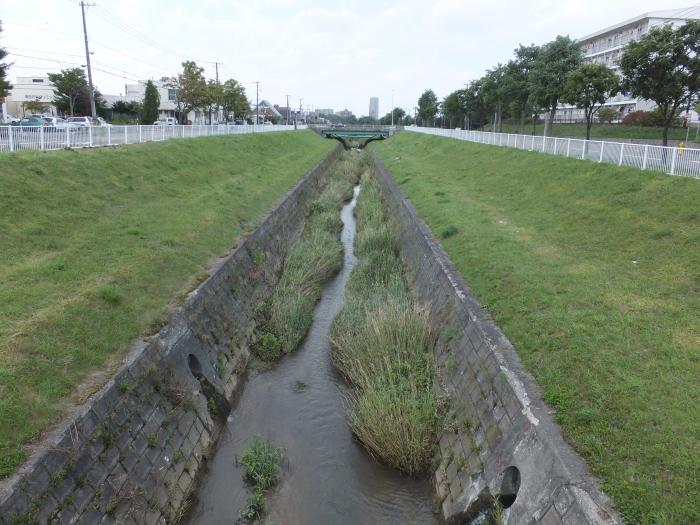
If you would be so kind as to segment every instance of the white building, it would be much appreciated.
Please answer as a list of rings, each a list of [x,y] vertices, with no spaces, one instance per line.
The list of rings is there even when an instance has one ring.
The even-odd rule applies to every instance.
[[[683,25],[690,20],[700,19],[700,5],[686,8],[671,9],[649,12],[600,30],[578,39],[584,53],[585,61],[607,65],[619,74],[620,70],[619,65],[625,45],[645,35],[652,27],[669,24],[675,27]],[[629,94],[621,93],[607,101],[603,106],[613,108],[620,113],[620,119],[630,112],[639,110],[650,111],[654,106],[653,102],[633,97]],[[585,118],[582,110],[569,105],[561,105],[556,114],[555,121],[583,121]]]
[[[21,117],[29,113],[26,107],[26,102],[33,102],[37,101],[45,105],[42,113],[47,114],[56,115],[56,108],[53,104],[54,95],[53,90],[54,86],[47,77],[39,76],[31,77],[17,77],[10,92],[5,100],[5,107],[3,112],[5,116]]]
[[[369,117],[373,118],[374,119],[378,119],[379,117],[379,111],[378,107],[379,101],[378,97],[371,97],[369,103]]]

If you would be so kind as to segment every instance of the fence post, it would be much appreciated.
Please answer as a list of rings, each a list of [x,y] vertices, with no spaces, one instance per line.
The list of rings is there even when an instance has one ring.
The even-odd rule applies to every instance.
[[[548,137],[547,137],[543,135],[542,148],[542,152],[544,153],[546,149],[546,141]]]
[[[109,126],[107,127],[108,145],[111,146],[111,126]]]
[[[618,165],[618,166],[622,166],[623,157],[624,151],[624,143],[621,143],[620,154]]]
[[[675,174],[675,165],[677,150],[678,149],[674,147],[673,150],[671,166],[670,174],[673,175]]]
[[[128,144],[128,127],[126,126],[124,126],[124,141],[125,145]]]
[[[599,163],[602,163],[603,159],[603,154],[605,141],[601,141],[601,146],[600,150]]]
[[[12,125],[8,125],[9,146],[10,152],[14,152],[13,130]]]
[[[646,169],[648,154],[649,145],[647,144],[646,143],[644,150],[643,162],[642,166],[642,170],[644,170]]]
[[[582,142],[583,142],[582,152],[581,156],[581,160],[585,160],[585,156],[589,145],[589,141],[584,139]]]
[[[554,147],[553,154],[556,155],[557,155],[558,147],[558,139],[556,136],[554,139]]]
[[[66,134],[66,147],[69,148],[70,148],[70,129],[72,128],[67,127],[65,128]]]
[[[139,137],[139,143],[141,143],[143,142],[142,137],[142,126],[140,125],[138,125]]]
[[[571,139],[569,138],[567,142],[567,146],[566,157],[568,158],[570,155],[570,151]]]
[[[94,146],[93,145],[92,132],[92,125],[89,125],[88,127],[89,143],[90,147]]]
[[[40,150],[44,150],[44,145],[45,147],[44,140],[45,140],[44,133],[44,128],[43,126],[39,128],[40,130]]]

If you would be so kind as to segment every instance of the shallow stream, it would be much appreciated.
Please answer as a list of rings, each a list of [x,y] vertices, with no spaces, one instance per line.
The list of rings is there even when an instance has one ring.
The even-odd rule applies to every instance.
[[[217,449],[201,481],[188,521],[193,524],[232,524],[244,508],[249,489],[244,481],[244,469],[237,461],[256,434],[285,450],[282,476],[275,489],[267,495],[265,523],[284,525],[341,524],[437,524],[431,484],[427,479],[418,480],[406,477],[371,458],[351,434],[346,414],[349,389],[333,367],[330,358],[329,334],[331,323],[343,304],[345,287],[356,261],[353,248],[356,228],[353,212],[359,191],[357,185],[352,201],[344,206],[341,213],[343,224],[341,238],[344,248],[344,265],[338,275],[327,285],[315,310],[313,323],[304,342],[294,354],[284,357],[269,370],[251,373],[221,435]]]

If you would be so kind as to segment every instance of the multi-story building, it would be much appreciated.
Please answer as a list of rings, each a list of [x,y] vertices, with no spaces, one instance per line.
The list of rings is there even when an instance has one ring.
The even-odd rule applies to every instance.
[[[53,91],[54,87],[48,77],[40,76],[35,76],[31,77],[17,77],[10,92],[5,100],[5,112],[8,116],[21,117],[27,113],[26,104],[29,102],[40,102],[43,106],[41,113],[47,114],[56,115],[56,108],[53,104],[54,93]]]
[[[700,19],[700,5],[686,8],[671,9],[649,12],[600,30],[578,39],[584,53],[585,60],[589,62],[603,64],[620,73],[619,63],[623,53],[625,45],[642,37],[653,27],[668,24],[678,27],[690,20]],[[654,107],[654,102],[633,97],[628,93],[621,93],[605,102],[604,106],[617,110],[620,114],[620,118],[633,111],[641,110],[648,111]],[[561,105],[555,117],[556,121],[580,121],[585,120],[583,110],[567,105]]]
[[[379,117],[379,101],[378,97],[371,97],[369,103],[369,116],[374,119],[378,119]]]

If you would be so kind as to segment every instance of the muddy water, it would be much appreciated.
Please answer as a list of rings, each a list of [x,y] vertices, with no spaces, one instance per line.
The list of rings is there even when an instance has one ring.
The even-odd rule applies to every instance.
[[[267,497],[267,514],[264,521],[281,525],[346,524],[436,524],[430,481],[407,478],[371,459],[353,438],[346,419],[347,391],[342,379],[332,367],[328,338],[331,322],[342,306],[345,287],[356,260],[353,250],[355,223],[353,212],[359,190],[357,186],[351,202],[342,208],[343,229],[341,237],[345,252],[343,269],[327,286],[315,310],[314,321],[306,340],[296,352],[284,358],[269,371],[252,372],[221,436],[218,448],[200,485],[189,522],[195,524],[232,524],[245,505],[248,489],[243,481],[244,469],[237,461],[254,435],[262,436],[284,450],[285,458],[282,476],[277,486]]]

